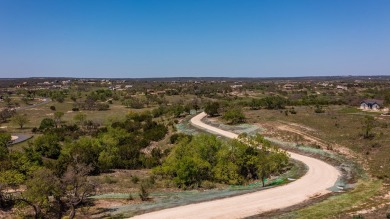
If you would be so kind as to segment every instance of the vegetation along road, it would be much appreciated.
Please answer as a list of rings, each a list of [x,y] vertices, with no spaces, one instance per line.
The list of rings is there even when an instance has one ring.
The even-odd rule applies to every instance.
[[[136,218],[191,218],[241,218],[258,214],[268,211],[284,208],[298,204],[311,198],[326,194],[330,192],[328,189],[334,185],[341,174],[336,168],[320,160],[294,153],[289,153],[293,159],[300,161],[307,165],[308,169],[307,173],[299,179],[286,185],[265,190],[228,198],[187,205],[153,212],[137,216]],[[216,134],[222,135],[229,138],[238,138],[236,134],[216,128],[206,124],[201,121],[207,114],[201,113],[191,119],[191,123],[195,126],[206,130]]]

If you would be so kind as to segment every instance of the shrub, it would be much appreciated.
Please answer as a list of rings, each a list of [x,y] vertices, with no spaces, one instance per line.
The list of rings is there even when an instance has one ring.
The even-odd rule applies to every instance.
[[[212,189],[216,188],[216,187],[215,183],[209,181],[205,181],[203,182],[202,183],[202,187],[206,189]]]
[[[245,115],[243,113],[241,108],[236,107],[228,110],[223,114],[222,118],[227,121],[231,124],[236,124],[241,123],[245,121]]]
[[[390,219],[390,213],[387,213],[386,218],[389,219]]]
[[[104,176],[103,181],[105,182],[103,183],[110,184],[114,184],[118,182],[118,180],[113,178],[109,176]]]
[[[322,106],[318,105],[316,105],[316,107],[314,111],[316,113],[323,113],[326,111],[324,110],[323,110]]]
[[[288,111],[292,114],[297,114],[297,113],[294,108],[293,108]]]
[[[71,111],[79,111],[79,108],[75,107],[71,109],[73,110]]]
[[[217,102],[208,102],[210,103],[206,103],[205,108],[205,110],[204,110],[208,115],[212,117],[218,115],[219,107],[220,109],[220,104]]]
[[[50,105],[50,109],[53,111],[57,110],[56,109],[56,107],[52,105],[51,107]]]
[[[148,201],[149,199],[149,192],[147,190],[146,185],[142,184],[140,186],[139,192],[139,196],[142,201]]]
[[[44,118],[41,122],[39,128],[41,130],[45,130],[50,129],[55,127],[56,125],[54,120],[50,118]]]
[[[131,179],[132,183],[137,184],[140,180],[141,179],[137,176],[132,176]]]
[[[128,200],[134,200],[134,198],[131,193],[128,195],[127,201]]]
[[[102,103],[98,103],[97,105],[96,103],[96,107],[98,111],[102,111],[110,109],[109,108],[109,104]]]
[[[173,144],[177,143],[180,139],[186,137],[190,139],[191,139],[192,136],[191,135],[187,135],[183,133],[176,133],[170,136],[170,143]]]

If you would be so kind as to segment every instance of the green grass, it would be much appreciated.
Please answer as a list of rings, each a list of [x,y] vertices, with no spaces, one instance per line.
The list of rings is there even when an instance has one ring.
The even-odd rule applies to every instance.
[[[353,209],[353,208],[362,204],[367,201],[379,192],[382,187],[382,182],[379,180],[372,180],[368,181],[359,181],[355,189],[347,193],[331,197],[324,201],[313,205],[309,207],[299,210],[295,212],[284,215],[282,218],[289,218],[291,217],[299,219],[308,219],[317,218],[315,219],[334,217],[341,214]]]

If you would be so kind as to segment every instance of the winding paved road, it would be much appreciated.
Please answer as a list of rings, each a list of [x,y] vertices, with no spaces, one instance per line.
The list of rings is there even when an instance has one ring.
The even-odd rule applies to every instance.
[[[341,174],[336,168],[320,160],[294,153],[289,152],[292,158],[302,162],[306,164],[308,168],[308,172],[302,177],[295,181],[285,185],[261,191],[246,194],[222,199],[193,204],[171,208],[153,212],[137,216],[134,218],[156,219],[171,218],[241,218],[250,216],[273,210],[289,207],[303,202],[313,197],[325,194],[331,192],[327,189],[334,185]],[[229,138],[237,138],[236,134],[216,128],[206,124],[201,121],[207,114],[201,113],[191,119],[191,123],[195,126],[206,130],[216,134],[222,135]]]
[[[16,111],[18,111],[32,108],[46,104],[52,101],[48,98],[44,98],[42,102],[35,104],[23,107],[15,108]]]

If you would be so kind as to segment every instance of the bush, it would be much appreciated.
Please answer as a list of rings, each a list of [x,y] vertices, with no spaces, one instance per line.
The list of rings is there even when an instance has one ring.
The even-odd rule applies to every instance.
[[[96,107],[98,111],[104,111],[109,109],[109,104],[102,103],[98,103],[97,105],[96,103]]]
[[[193,137],[191,135],[187,135],[183,133],[176,133],[170,136],[170,143],[173,144],[177,143],[181,138],[185,138],[186,137],[190,139]]]
[[[316,113],[324,113],[325,111],[325,109],[324,111],[322,107],[323,106],[317,105],[314,111]]]
[[[75,107],[71,109],[73,110],[71,111],[79,111],[79,108]]]
[[[248,141],[253,145],[245,144],[238,140],[232,140],[228,142],[223,141],[212,135],[196,135],[191,140],[183,138],[179,141],[169,156],[164,160],[162,165],[153,169],[154,173],[170,179],[180,188],[196,188],[206,181],[233,184],[239,184],[254,179],[260,179],[264,180],[274,173],[277,173],[285,167],[288,163],[288,157],[286,153],[278,149],[260,135],[249,137]],[[262,149],[257,148],[258,145],[262,145]],[[206,186],[211,186],[206,183]]]
[[[118,180],[113,178],[109,176],[104,176],[103,181],[105,182],[103,183],[110,184],[114,184],[118,182]]]
[[[140,186],[139,192],[139,196],[142,201],[148,201],[149,199],[149,192],[148,192],[146,187],[147,187],[146,185],[142,184]]]
[[[132,176],[131,179],[132,183],[137,184],[140,180],[141,179],[137,176]]]
[[[210,103],[206,103],[204,111],[210,116],[212,117],[218,115],[219,107],[220,109],[220,104],[217,102],[208,102]]]
[[[243,113],[241,108],[239,108],[235,107],[228,110],[223,114],[222,118],[231,124],[236,124],[241,123],[245,121],[245,115]]]
[[[390,213],[387,213],[386,218],[389,219],[390,219]]]
[[[288,111],[292,114],[297,114],[297,113],[294,108],[293,108]]]
[[[53,111],[57,110],[56,109],[56,107],[52,105],[51,107],[50,105],[50,109]]]
[[[134,200],[134,198],[131,193],[128,195],[128,196],[127,200],[131,201],[129,200]]]
[[[44,118],[41,122],[39,128],[41,130],[45,130],[50,129],[55,127],[56,125],[54,120],[50,118]]]
[[[216,187],[215,183],[209,181],[205,181],[203,182],[202,183],[202,187],[206,189],[212,189],[216,188]]]

